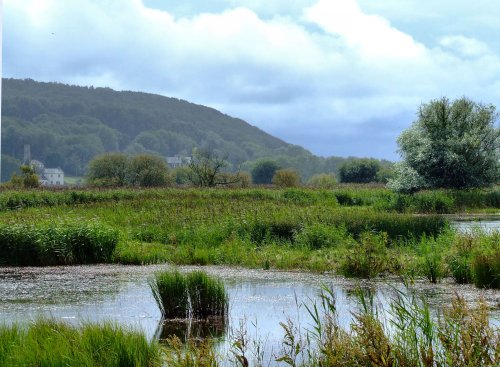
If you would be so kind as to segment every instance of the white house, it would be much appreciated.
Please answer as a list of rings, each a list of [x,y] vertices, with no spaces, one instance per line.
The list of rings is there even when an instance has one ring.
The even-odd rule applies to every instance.
[[[167,163],[170,168],[174,168],[189,165],[191,162],[191,157],[185,157],[175,156],[173,157],[167,157]]]
[[[45,168],[43,171],[43,183],[48,186],[60,186],[64,185],[64,172],[59,168]]]

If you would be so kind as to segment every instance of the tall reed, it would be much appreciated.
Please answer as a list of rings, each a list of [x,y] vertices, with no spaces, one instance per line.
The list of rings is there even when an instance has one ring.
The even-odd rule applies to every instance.
[[[156,301],[164,318],[168,319],[177,318],[186,318],[205,319],[211,317],[226,317],[228,310],[228,295],[223,283],[220,279],[214,278],[201,271],[195,271],[187,274],[183,274],[178,271],[168,271],[158,273],[149,283]]]

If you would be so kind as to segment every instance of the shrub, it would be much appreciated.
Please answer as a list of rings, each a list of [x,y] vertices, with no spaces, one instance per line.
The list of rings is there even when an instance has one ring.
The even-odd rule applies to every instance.
[[[300,185],[300,177],[298,173],[294,170],[290,169],[281,169],[277,171],[276,172],[274,176],[273,175],[272,183],[280,187],[296,187]]]
[[[345,162],[340,166],[339,170],[339,174],[341,182],[348,183],[368,183],[377,181],[377,173],[381,167],[380,162],[374,159],[353,159]]]

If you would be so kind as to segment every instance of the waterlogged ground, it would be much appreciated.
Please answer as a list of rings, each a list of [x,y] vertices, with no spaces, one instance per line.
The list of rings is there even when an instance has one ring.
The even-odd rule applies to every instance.
[[[99,265],[87,266],[33,268],[0,268],[0,322],[26,321],[43,314],[71,322],[113,320],[121,324],[140,328],[151,338],[160,334],[164,336],[174,331],[182,337],[186,332],[185,324],[167,324],[163,330],[159,328],[160,314],[147,282],[157,270],[169,269],[167,265],[143,266]],[[249,337],[264,342],[268,348],[276,348],[283,335],[279,322],[290,318],[305,328],[310,328],[311,322],[304,305],[316,300],[322,284],[332,288],[336,296],[340,322],[347,327],[357,306],[355,293],[359,286],[376,289],[376,299],[379,305],[386,306],[391,297],[395,296],[395,288],[403,289],[402,282],[395,278],[366,281],[349,280],[335,276],[293,272],[285,272],[219,267],[202,267],[205,271],[224,280],[230,296],[230,314],[228,326],[190,325],[190,332],[194,335],[205,333],[223,335],[228,332],[236,334],[243,322]],[[434,286],[423,279],[414,283],[410,288],[426,298],[434,309],[439,309],[444,305],[449,305],[455,293],[462,294],[471,305],[483,296],[492,309],[491,317],[494,324],[500,325],[500,291],[475,289],[473,285],[456,285],[450,279]],[[190,271],[197,267],[181,267],[182,271]],[[270,355],[276,352],[267,351]]]

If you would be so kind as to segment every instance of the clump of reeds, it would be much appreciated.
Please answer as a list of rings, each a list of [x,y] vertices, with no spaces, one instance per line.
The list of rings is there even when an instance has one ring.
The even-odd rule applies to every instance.
[[[418,298],[410,290],[398,291],[388,310],[390,315],[387,319],[373,300],[359,292],[360,311],[356,312],[349,328],[342,327],[339,323],[334,292],[325,287],[320,295],[320,303],[305,306],[313,321],[312,329],[307,330],[306,344],[297,344],[297,348],[288,350],[284,348],[285,354],[278,357],[280,361],[296,361],[298,355],[305,365],[338,367],[345,366],[436,366],[447,367],[498,366],[500,362],[500,335],[497,328],[489,324],[488,308],[484,301],[480,300],[476,308],[468,307],[463,299],[457,295],[450,306],[437,315],[433,315],[425,300]],[[289,325],[282,325],[284,329],[284,344],[298,337]],[[299,364],[290,363],[294,366]]]
[[[12,225],[0,224],[0,264],[16,266],[40,266],[81,264],[107,262],[111,261],[112,254],[118,242],[118,231],[94,222],[88,223],[56,223],[37,225],[16,224]]]
[[[205,319],[211,317],[226,317],[228,310],[228,295],[223,282],[219,279],[211,277],[203,272],[199,271],[183,274],[178,271],[167,271],[156,274],[154,278],[149,282],[155,299],[159,307],[163,317],[167,319],[178,318],[188,318]]]
[[[111,323],[98,324],[87,324],[77,327],[49,319],[39,319],[27,325],[16,324],[0,326],[0,366],[133,366],[162,366],[160,348],[157,342],[148,342],[144,334],[121,327]]]

